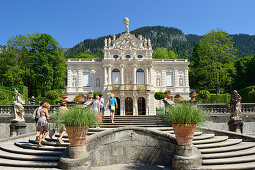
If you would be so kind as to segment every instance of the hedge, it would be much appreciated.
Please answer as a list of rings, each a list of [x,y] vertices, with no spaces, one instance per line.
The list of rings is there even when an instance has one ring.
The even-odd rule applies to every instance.
[[[200,97],[199,96],[198,94],[197,99],[198,100],[202,102],[200,103],[229,103],[229,102],[231,98],[231,94],[227,93],[223,94],[211,94],[205,99],[204,99]]]
[[[253,90],[251,89],[255,89],[255,86],[251,86],[241,89],[237,90],[240,95],[241,95],[242,99],[242,101],[240,102],[245,103],[250,103],[255,102],[249,97],[248,93],[251,91]]]

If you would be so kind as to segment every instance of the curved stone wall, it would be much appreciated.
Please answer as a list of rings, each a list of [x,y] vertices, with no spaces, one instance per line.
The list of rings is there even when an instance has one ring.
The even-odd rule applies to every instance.
[[[101,166],[113,164],[119,164],[138,163],[156,165],[162,165],[171,166],[175,150],[175,146],[177,145],[175,138],[169,134],[153,130],[140,127],[123,127],[105,131],[92,136],[87,139],[86,146],[87,150],[91,155],[91,166]]]

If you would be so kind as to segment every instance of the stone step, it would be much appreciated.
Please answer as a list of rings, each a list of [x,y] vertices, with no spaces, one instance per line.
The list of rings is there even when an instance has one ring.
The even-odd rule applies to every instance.
[[[255,153],[255,147],[246,149],[243,150],[233,151],[218,153],[202,154],[202,158],[205,159],[211,159],[220,158],[224,158],[224,159],[228,157],[236,157],[238,156],[253,155],[254,157]]]
[[[243,142],[239,143],[235,145],[226,146],[217,148],[208,148],[202,149],[202,148],[198,150],[203,154],[212,153],[224,152],[235,151],[251,148],[255,146],[255,143],[249,142]]]
[[[161,131],[172,131],[174,129],[171,127],[152,127],[148,129],[153,129]]]
[[[255,162],[255,155],[246,155],[244,156],[233,157],[227,158],[221,159],[223,158],[215,159],[203,159],[202,162],[203,165],[212,165],[227,164],[243,163],[248,162]]]
[[[55,162],[59,161],[60,156],[53,156],[37,155],[33,155],[21,154],[8,152],[1,150],[0,151],[0,158],[15,160],[19,160],[34,161],[40,161],[44,162],[51,161],[55,161]]]
[[[129,126],[144,127],[163,127],[166,125],[155,125],[157,124],[153,125],[131,125],[133,124],[129,125],[122,125],[110,124],[108,125],[102,125],[101,128],[115,128]]]
[[[210,148],[215,148],[227,146],[234,145],[242,142],[242,139],[229,139],[221,142],[213,143],[205,144],[201,144],[197,145],[195,144],[193,145],[199,149]]]
[[[30,167],[37,168],[35,167],[48,168],[58,168],[59,166],[59,162],[52,162],[36,161],[26,161],[12,160],[8,159],[0,158],[0,166],[4,166],[19,167]],[[16,169],[14,168],[13,168],[14,170]]]
[[[14,145],[18,146],[18,147],[37,150],[53,151],[62,151],[62,152],[67,148],[65,147],[60,147],[48,146],[44,146],[40,147],[36,144],[34,144],[27,142],[15,142]]]
[[[214,134],[202,134],[199,136],[194,136],[193,141],[200,140],[209,139],[214,137],[216,135]]]
[[[13,145],[4,145],[0,146],[0,149],[4,151],[9,152],[21,154],[32,155],[42,155],[55,156],[59,156],[63,153],[62,152],[56,151],[50,151],[38,150],[26,149],[16,146],[12,144]]]
[[[202,132],[195,132],[194,134],[194,138],[196,136],[199,136],[203,134]],[[162,132],[167,133],[174,134],[174,131],[172,130],[168,131],[164,131]]]
[[[124,123],[114,121],[114,125],[118,126],[119,125],[159,125],[157,124],[161,125],[163,123],[157,123],[159,122],[155,123],[157,122],[122,122]],[[101,124],[102,128],[103,127],[107,125],[112,125],[111,122],[107,123],[109,122]]]
[[[42,141],[42,143],[41,141],[42,145],[47,146],[62,147],[66,147],[69,146],[69,143],[65,143],[61,144],[59,142],[51,141]],[[38,141],[33,139],[29,139],[29,142],[34,144],[38,144],[40,142]]]
[[[205,165],[198,168],[193,169],[196,170],[242,170],[246,169],[253,170],[255,169],[255,160],[254,162],[242,163],[236,164],[232,164],[216,165]]]
[[[209,139],[201,140],[197,140],[192,142],[193,144],[197,146],[197,145],[204,144],[208,144],[220,142],[225,141],[228,139],[228,136],[216,136],[214,137]]]

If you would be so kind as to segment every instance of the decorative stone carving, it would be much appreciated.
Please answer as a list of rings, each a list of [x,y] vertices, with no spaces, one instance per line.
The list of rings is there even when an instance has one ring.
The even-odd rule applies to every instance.
[[[25,121],[24,118],[24,109],[23,104],[25,104],[25,100],[24,99],[16,89],[14,89],[14,92],[16,96],[13,98],[15,99],[14,102],[14,117],[13,121],[18,121],[16,122]]]
[[[104,46],[106,49],[107,45],[107,39],[105,37],[105,46]]]
[[[116,40],[116,35],[113,35],[113,40]]]
[[[126,16],[123,20],[123,21],[126,26],[126,33],[129,33],[129,20]]]

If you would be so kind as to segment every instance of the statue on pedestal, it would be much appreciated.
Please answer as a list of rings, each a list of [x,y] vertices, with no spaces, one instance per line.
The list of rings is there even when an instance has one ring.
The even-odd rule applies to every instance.
[[[233,92],[234,93],[227,107],[231,112],[231,114],[229,122],[228,121],[229,130],[234,132],[241,133],[243,132],[243,122],[241,118],[240,119],[241,111],[241,97],[235,89]]]
[[[235,89],[233,92],[234,93],[228,105],[228,109],[230,109],[231,113],[231,117],[229,118],[235,117],[239,118],[241,113],[242,113],[241,110],[241,97]]]
[[[23,104],[25,104],[25,100],[24,99],[19,92],[15,89],[14,88],[14,92],[16,96],[13,98],[15,99],[14,104],[14,117],[13,121],[22,122],[20,121],[25,121],[24,118],[24,109]]]

